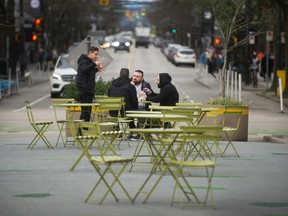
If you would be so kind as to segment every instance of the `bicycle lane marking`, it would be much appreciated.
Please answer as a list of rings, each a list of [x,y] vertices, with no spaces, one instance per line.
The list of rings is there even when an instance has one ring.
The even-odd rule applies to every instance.
[[[50,94],[48,94],[30,103],[32,105],[33,105],[41,101],[42,101],[47,98],[50,97]],[[27,108],[24,106],[23,107],[12,111],[12,113],[18,112],[23,110]]]

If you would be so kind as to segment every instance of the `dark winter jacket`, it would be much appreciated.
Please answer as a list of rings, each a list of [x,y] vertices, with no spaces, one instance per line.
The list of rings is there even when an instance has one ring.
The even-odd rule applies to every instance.
[[[118,77],[118,78],[112,81],[112,85],[109,87],[108,92],[108,96],[113,97],[124,97],[125,99],[125,110],[137,110],[138,108],[138,101],[135,87],[134,85],[130,83],[130,79],[127,77]]]
[[[177,90],[173,84],[171,83],[172,79],[170,75],[167,73],[160,73],[159,76],[160,82],[158,86],[160,88],[160,92],[159,94],[152,92],[149,96],[148,94],[146,100],[158,103],[160,103],[160,106],[175,106],[179,101],[179,95]]]
[[[95,79],[96,73],[98,70],[95,63],[89,59],[87,55],[83,54],[79,57],[78,62],[78,68],[76,78],[76,86],[80,94],[93,94],[94,96],[95,86]]]

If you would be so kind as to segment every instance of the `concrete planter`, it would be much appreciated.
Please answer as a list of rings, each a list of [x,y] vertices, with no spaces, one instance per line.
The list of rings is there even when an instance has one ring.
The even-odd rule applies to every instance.
[[[226,109],[230,109],[238,111],[242,110],[243,111],[238,129],[233,139],[235,141],[248,141],[248,129],[249,111],[249,107],[247,106],[229,106],[229,108],[227,108],[223,105],[204,105],[204,107],[210,107],[221,108],[218,110],[213,112],[218,114],[218,118],[216,122],[216,124],[222,124],[223,120],[223,114],[225,110]],[[230,115],[226,116],[224,127],[236,127],[238,119],[238,114],[228,114]],[[206,115],[205,115],[200,123],[201,126],[201,124],[203,125],[207,123],[207,119]],[[223,133],[223,140],[227,140],[227,139]]]

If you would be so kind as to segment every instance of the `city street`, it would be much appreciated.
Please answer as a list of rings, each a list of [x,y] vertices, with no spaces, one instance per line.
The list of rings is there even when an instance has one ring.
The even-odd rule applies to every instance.
[[[206,216],[240,216],[245,215],[258,216],[283,216],[288,214],[288,186],[287,181],[288,175],[287,166],[288,146],[285,139],[282,143],[263,142],[265,137],[288,137],[288,117],[287,106],[284,107],[284,113],[281,113],[279,103],[261,96],[261,92],[265,90],[265,84],[262,80],[257,90],[247,86],[243,86],[242,99],[249,107],[248,142],[234,142],[241,158],[230,156],[218,159],[212,186],[217,209],[209,207],[190,206],[183,209],[178,205],[170,206],[170,202],[174,183],[167,175],[162,181],[146,204],[142,204],[143,200],[140,196],[134,205],[124,200],[116,203],[112,196],[108,196],[103,205],[99,206],[96,199],[92,199],[87,203],[83,202],[98,177],[89,162],[85,158],[73,172],[67,171],[81,152],[74,146],[65,147],[60,146],[50,150],[40,141],[33,151],[27,148],[35,133],[29,125],[24,104],[24,100],[29,100],[32,104],[36,120],[55,121],[49,90],[49,81],[34,86],[21,88],[18,95],[3,98],[0,102],[0,214],[4,216],[46,216],[55,215],[60,216],[117,215],[122,216],[149,215],[170,216],[174,215],[183,216],[189,215]],[[106,81],[118,77],[121,67],[129,67],[131,76],[134,70],[139,69],[144,71],[145,80],[151,83],[153,89],[157,92],[156,79],[158,73],[167,72],[172,76],[173,81],[179,92],[181,102],[184,98],[189,101],[204,102],[210,98],[219,96],[219,79],[209,79],[209,85],[204,85],[195,78],[199,69],[185,66],[174,67],[158,49],[150,45],[149,49],[132,47],[130,53],[109,51],[114,60],[104,73],[99,75]],[[122,182],[129,186],[129,190],[133,195],[149,169],[137,168],[131,172],[124,172]],[[136,144],[134,140],[131,147],[122,142],[120,154],[124,156],[132,156]],[[58,132],[56,124],[53,124],[47,133],[47,137],[52,143],[56,142]],[[199,178],[195,183],[195,188],[202,196],[205,191],[201,186],[203,179]]]

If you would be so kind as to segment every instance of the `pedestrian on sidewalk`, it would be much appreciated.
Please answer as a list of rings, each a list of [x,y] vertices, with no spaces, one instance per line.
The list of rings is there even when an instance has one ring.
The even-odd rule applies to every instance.
[[[254,51],[252,54],[252,58],[250,67],[252,80],[253,87],[257,88],[258,82],[258,78],[257,78],[259,67],[259,60],[257,56],[257,52]]]

